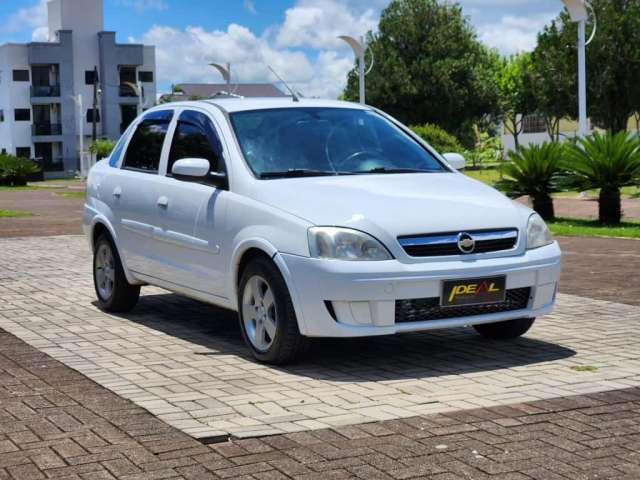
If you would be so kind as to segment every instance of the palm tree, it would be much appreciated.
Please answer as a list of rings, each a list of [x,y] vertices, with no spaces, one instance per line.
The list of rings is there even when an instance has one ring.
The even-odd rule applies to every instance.
[[[546,220],[553,219],[555,215],[553,201],[551,194],[559,190],[558,180],[561,176],[565,147],[557,142],[548,142],[540,145],[532,145],[525,147],[520,147],[517,151],[508,153],[510,161],[501,167],[503,178],[494,185],[512,197],[517,197],[527,195],[531,197],[534,210]]]
[[[620,189],[625,186],[634,185],[640,183],[640,141],[626,132],[620,132],[614,135],[609,133],[603,134],[595,133],[591,136],[579,140],[577,144],[569,149],[566,166],[568,171],[567,177],[563,183],[568,187],[580,190],[600,189],[599,198],[599,219],[602,224],[619,224],[622,216]]]

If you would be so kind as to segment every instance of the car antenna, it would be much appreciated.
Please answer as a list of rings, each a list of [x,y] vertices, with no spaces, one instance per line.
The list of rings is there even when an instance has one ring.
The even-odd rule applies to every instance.
[[[303,96],[295,92],[286,81],[281,78],[278,74],[271,66],[267,65],[271,72],[277,77],[279,81],[283,83],[286,88],[288,89],[292,96],[293,101],[295,102],[299,102],[299,97]]]

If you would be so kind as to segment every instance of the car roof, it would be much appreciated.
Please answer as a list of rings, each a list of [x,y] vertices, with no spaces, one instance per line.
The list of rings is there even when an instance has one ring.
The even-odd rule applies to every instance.
[[[347,108],[365,110],[370,109],[370,107],[356,103],[336,100],[299,98],[299,101],[293,101],[291,97],[281,97],[277,98],[269,97],[262,97],[254,98],[226,98],[177,102],[161,105],[156,108],[199,106],[204,108],[216,106],[228,113],[264,109],[319,107],[328,108]]]

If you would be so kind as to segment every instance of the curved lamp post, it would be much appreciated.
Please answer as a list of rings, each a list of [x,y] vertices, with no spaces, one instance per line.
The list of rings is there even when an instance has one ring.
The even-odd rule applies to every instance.
[[[587,103],[586,80],[586,45],[591,42],[595,34],[595,22],[593,32],[590,39],[586,42],[586,23],[589,17],[588,8],[592,8],[586,0],[562,0],[569,13],[570,17],[572,21],[578,23],[578,72],[579,94],[579,135],[584,137],[587,133]],[[595,20],[595,12],[592,11]]]
[[[125,82],[122,84],[129,86],[134,92],[138,98],[138,105],[137,110],[139,115],[143,112],[145,103],[144,96],[144,89],[140,82],[135,83],[129,82]]]
[[[361,104],[365,103],[365,50],[366,48],[363,36],[359,41],[350,36],[339,36],[339,38],[347,43],[352,49],[358,61],[359,90],[359,100]]]
[[[231,81],[231,64],[229,63],[226,64],[226,67],[220,64],[214,63],[208,64],[220,72],[226,82],[227,86],[228,90],[229,89]]]

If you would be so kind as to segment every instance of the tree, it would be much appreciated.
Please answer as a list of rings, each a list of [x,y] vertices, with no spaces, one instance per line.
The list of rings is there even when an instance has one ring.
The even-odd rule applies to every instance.
[[[375,66],[367,77],[367,102],[388,112],[407,124],[415,125],[429,123],[435,124],[461,139],[474,137],[468,134],[473,124],[484,115],[495,111],[497,99],[497,88],[495,83],[498,54],[489,50],[479,42],[473,29],[463,15],[458,4],[440,3],[436,0],[393,0],[382,12],[377,33],[368,33],[369,47],[375,58]],[[358,100],[358,77],[355,69],[350,72],[344,95],[348,100]]]
[[[553,201],[551,194],[559,190],[559,182],[563,166],[563,157],[564,145],[556,142],[547,142],[540,145],[533,144],[515,151],[509,152],[510,162],[503,165],[501,170],[504,177],[495,184],[497,188],[506,192],[509,196],[516,197],[527,195],[531,197],[534,210],[545,220],[553,219],[555,215]]]
[[[580,139],[577,145],[572,145],[569,151],[567,162],[568,175],[564,182],[567,187],[581,190],[600,189],[599,198],[599,221],[606,224],[619,224],[622,216],[620,189],[625,186],[640,184],[640,144],[637,138],[626,132],[600,134],[596,132],[593,136]]]
[[[531,56],[528,52],[506,58],[500,59],[497,74],[498,98],[498,110],[504,124],[505,129],[513,136],[516,151],[519,147],[519,136],[522,132],[524,116],[535,111],[535,98],[533,94],[534,90],[531,85],[532,75],[532,67]]]
[[[89,148],[90,152],[96,155],[97,159],[100,160],[109,156],[115,146],[115,142],[111,140],[104,139],[94,141]]]
[[[463,149],[457,138],[439,127],[431,124],[423,124],[425,125],[410,126],[414,133],[415,133],[428,143],[437,151],[440,153],[460,153]]]
[[[637,90],[640,74],[640,0],[591,0],[597,18],[597,33],[592,43],[587,46],[587,71],[588,113],[594,124],[616,133],[627,129],[628,121],[633,112],[640,109],[640,95]],[[551,119],[558,119],[567,116],[577,118],[577,25],[569,19],[569,14],[565,11],[538,35],[538,44],[532,55],[536,82],[535,90],[542,111]]]
[[[531,55],[531,66],[529,83],[538,113],[544,116],[548,134],[553,141],[558,141],[560,134],[559,128],[560,120],[567,117],[576,118],[578,114],[577,53],[576,45],[577,27],[568,20],[568,14],[564,11],[558,19],[552,21],[538,36],[538,43]],[[568,40],[573,37],[573,41]]]

